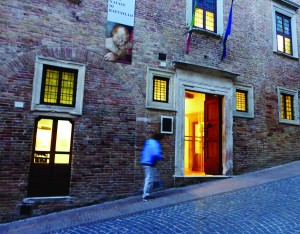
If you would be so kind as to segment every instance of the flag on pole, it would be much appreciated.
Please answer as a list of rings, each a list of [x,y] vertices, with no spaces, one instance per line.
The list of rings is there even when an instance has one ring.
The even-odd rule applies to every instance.
[[[225,58],[227,54],[226,49],[226,45],[227,39],[231,32],[232,19],[232,15],[233,1],[235,0],[232,0],[231,5],[229,16],[228,20],[227,27],[224,37],[223,42],[223,51],[221,60],[222,62]]]
[[[186,45],[186,53],[189,53],[190,49],[191,38],[192,32],[194,26],[195,16],[195,12],[197,4],[197,0],[195,0],[192,14],[192,18],[189,26],[189,31],[187,32]]]

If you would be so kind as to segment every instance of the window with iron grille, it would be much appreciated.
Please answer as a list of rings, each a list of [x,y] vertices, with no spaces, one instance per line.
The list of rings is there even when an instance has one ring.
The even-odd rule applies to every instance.
[[[241,84],[235,83],[234,86],[233,113],[234,117],[250,118],[254,118],[254,91],[252,86]]]
[[[281,93],[280,97],[281,103],[280,102],[281,108],[281,115],[282,119],[294,120],[294,114],[293,105],[294,107],[293,101],[294,97],[291,95],[286,94],[282,93]]]
[[[193,14],[195,15],[194,20],[194,27],[196,27],[204,29],[209,31],[216,32],[217,18],[217,1],[215,0],[193,0],[194,11]]]
[[[243,90],[241,90],[237,89],[236,92],[236,109],[237,111],[246,112],[248,111],[248,106],[247,95],[248,97],[247,91]]]
[[[82,115],[84,90],[85,77],[86,65],[71,61],[58,60],[53,58],[49,58],[38,56],[37,55],[35,63],[34,80],[33,84],[32,97],[31,110],[34,111],[50,112],[55,113],[67,113],[73,115]]]
[[[175,110],[175,106],[174,79],[175,79],[173,71],[168,71],[159,69],[149,68],[147,70],[147,76],[146,99],[146,108],[151,108],[163,110]]]
[[[169,93],[168,95],[169,89],[169,79],[167,78],[155,76],[153,78],[153,101],[162,102],[168,103],[168,99]]]
[[[291,18],[277,12],[276,13],[276,24],[277,44],[277,50],[280,52],[286,53],[287,54],[292,55],[292,41],[291,22]]]
[[[299,113],[298,94],[298,90],[291,90],[284,87],[277,87],[278,103],[278,105],[279,123],[298,125],[300,124]]]
[[[54,105],[71,106],[75,106],[76,98],[77,73],[78,71],[74,69],[63,68],[54,66],[44,65],[43,74],[41,94],[41,98],[40,102],[43,104]]]

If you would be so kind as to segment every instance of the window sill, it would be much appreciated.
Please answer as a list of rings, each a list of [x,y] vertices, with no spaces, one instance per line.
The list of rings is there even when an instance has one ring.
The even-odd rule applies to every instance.
[[[298,57],[294,57],[294,56],[283,53],[284,52],[273,51],[273,53],[283,57],[288,57],[286,58],[292,59],[298,61],[299,61],[299,58]]]
[[[279,124],[284,124],[295,125],[299,126],[300,125],[300,121],[298,120],[299,121],[295,120],[291,120],[281,119],[279,120]]]
[[[254,113],[244,112],[242,112],[234,111],[233,116],[235,117],[246,118],[250,119],[254,119]]]
[[[159,106],[150,105],[146,106],[147,109],[160,110],[169,111],[176,112],[175,107],[167,107]]]
[[[74,201],[74,197],[66,196],[55,196],[53,197],[34,197],[24,198],[22,202],[23,202],[23,204],[29,204],[46,203],[60,202],[73,203]]]
[[[58,106],[50,105],[36,104],[32,103],[31,110],[34,111],[50,112],[53,113],[64,113],[72,115],[82,115],[81,105],[77,107],[70,107]]]
[[[192,33],[203,34],[209,36],[210,36],[214,37],[218,39],[222,39],[223,37],[223,36],[214,32],[199,28],[193,28],[190,30]]]

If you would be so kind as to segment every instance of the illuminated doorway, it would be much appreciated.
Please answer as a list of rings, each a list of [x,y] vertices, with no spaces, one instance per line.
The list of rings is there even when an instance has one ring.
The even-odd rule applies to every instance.
[[[69,195],[69,191],[71,167],[73,132],[73,123],[67,119],[62,119],[42,117],[37,119],[35,126],[34,143],[29,177],[28,196],[33,197],[56,196],[64,196]]]
[[[221,132],[222,126],[221,127],[222,106],[222,96],[203,93],[186,90],[185,93],[185,97],[184,130],[184,175],[189,176],[221,175],[222,173],[221,144],[222,146],[221,138],[222,134]]]

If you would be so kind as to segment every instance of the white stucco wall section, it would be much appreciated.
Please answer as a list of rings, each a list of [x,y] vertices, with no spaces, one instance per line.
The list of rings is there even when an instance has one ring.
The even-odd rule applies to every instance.
[[[232,131],[233,123],[233,82],[224,72],[224,77],[221,70],[216,73],[192,71],[180,69],[176,69],[177,82],[176,91],[176,108],[177,113],[176,124],[175,169],[175,177],[180,177],[184,176],[184,115],[185,111],[184,110],[185,90],[188,90],[218,95],[223,96],[222,107],[222,163],[223,169],[222,174],[225,176],[232,175],[233,159],[233,129]]]

